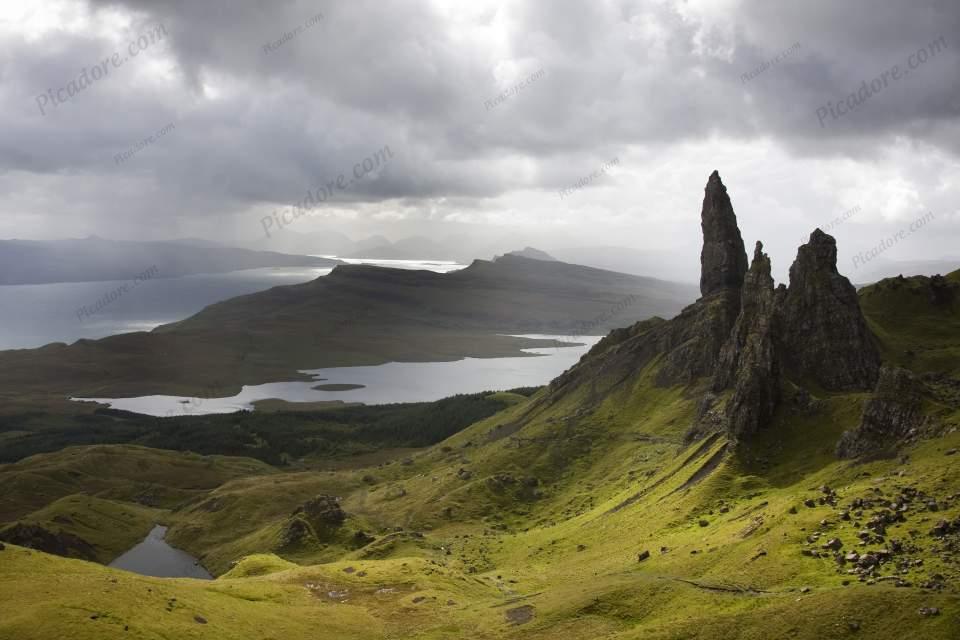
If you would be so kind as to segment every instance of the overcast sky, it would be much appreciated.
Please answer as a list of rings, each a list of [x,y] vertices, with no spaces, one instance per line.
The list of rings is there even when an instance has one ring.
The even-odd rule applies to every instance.
[[[560,247],[612,245],[664,251],[688,261],[698,260],[700,204],[708,174],[717,168],[729,190],[748,246],[762,238],[782,278],[802,238],[819,225],[839,238],[842,265],[906,229],[883,259],[926,259],[960,255],[960,7],[956,0],[515,0],[353,0],[338,2],[243,0],[0,0],[0,238],[107,237],[121,239],[200,237],[247,245],[264,239],[264,218],[344,174],[346,187],[280,233],[337,230],[357,237],[377,232],[394,240],[417,233],[437,239],[470,237],[517,246]],[[386,147],[393,156],[349,185],[356,166]],[[926,215],[924,228],[909,233],[910,224]]]

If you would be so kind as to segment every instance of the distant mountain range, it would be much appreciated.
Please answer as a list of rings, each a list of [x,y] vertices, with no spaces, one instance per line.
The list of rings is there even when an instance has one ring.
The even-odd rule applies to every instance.
[[[597,246],[554,248],[537,248],[529,246],[519,250],[510,250],[509,239],[502,238],[495,242],[464,237],[450,237],[443,240],[436,240],[422,236],[413,236],[392,241],[381,235],[370,236],[356,241],[341,233],[332,231],[305,233],[291,232],[262,240],[255,245],[258,249],[271,249],[300,254],[334,256],[341,258],[393,259],[402,260],[450,260],[466,263],[475,258],[505,254],[541,260],[556,260],[629,274],[678,281],[695,282],[698,277],[696,270],[690,264],[689,257],[666,251],[655,251],[613,246]]]
[[[202,273],[217,273],[265,267],[332,267],[340,262],[330,259],[226,247],[200,240],[160,242],[115,241],[92,236],[87,238],[50,241],[0,240],[0,285],[96,281],[128,280],[149,272],[151,278],[170,278]]]
[[[146,332],[117,335],[95,341],[81,340],[72,345],[54,344],[39,349],[0,352],[0,389],[85,396],[130,395],[163,392],[185,394],[214,385],[239,390],[239,385],[300,378],[299,370],[322,367],[377,364],[389,361],[432,361],[476,357],[520,355],[520,348],[535,345],[505,334],[603,335],[611,329],[654,316],[672,317],[698,295],[695,287],[564,263],[504,256],[493,262],[478,260],[465,269],[444,274],[360,265],[340,265],[329,275],[299,285],[283,286],[214,304],[190,318]]]
[[[335,256],[339,258],[355,258],[409,260],[470,260],[474,255],[466,255],[464,251],[451,248],[441,243],[422,236],[412,236],[394,242],[381,235],[375,235],[354,241],[341,232],[288,233],[259,241],[256,245],[258,249],[272,248],[296,254]]]

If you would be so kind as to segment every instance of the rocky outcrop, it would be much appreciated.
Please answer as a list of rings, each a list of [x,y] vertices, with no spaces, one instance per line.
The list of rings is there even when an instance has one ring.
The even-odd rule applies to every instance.
[[[710,175],[706,186],[701,215],[701,224],[703,236],[703,245],[701,255],[701,278],[700,283],[701,295],[706,297],[727,289],[739,290],[742,285],[747,268],[747,255],[730,199],[717,171]]]
[[[346,514],[341,508],[336,497],[326,495],[320,495],[302,505],[292,512],[281,533],[281,547],[288,549],[297,548],[320,541],[327,541],[334,537],[347,518]]]
[[[795,398],[810,397],[804,386],[833,390],[870,390],[876,385],[880,364],[879,347],[864,318],[855,288],[837,270],[836,240],[818,229],[800,249],[790,272],[790,286],[774,286],[770,259],[758,242],[749,270],[742,238],[730,199],[717,171],[708,179],[702,209],[701,298],[668,321],[653,319],[616,331],[595,346],[579,364],[555,380],[543,402],[554,402],[574,387],[586,388],[586,403],[601,401],[610,390],[635,378],[639,372],[656,361],[655,383],[661,386],[684,385],[704,394],[688,438],[724,431],[735,443],[769,426],[782,399],[782,379],[804,392],[793,394]]]
[[[930,301],[935,307],[946,308],[950,308],[960,300],[960,284],[952,281],[940,275],[935,275],[930,278],[929,285],[929,297]]]
[[[655,318],[637,323],[631,327],[617,330],[595,346],[579,364],[551,383],[551,395],[546,401],[559,397],[564,389],[583,383],[590,385],[593,397],[601,398],[606,389],[597,387],[597,381],[627,379],[659,356],[663,359],[655,380],[659,386],[686,385],[714,374],[720,350],[727,341],[741,309],[741,290],[747,268],[747,259],[737,222],[726,188],[715,170],[708,180],[701,212],[701,225],[704,235],[702,254],[701,298],[668,321]]]
[[[790,269],[790,286],[783,295],[783,320],[782,347],[785,369],[799,381],[813,381],[826,390],[870,390],[876,385],[880,366],[880,356],[876,340],[867,326],[860,307],[856,290],[848,279],[838,273],[836,240],[817,228],[811,235],[808,243],[801,246],[796,259]]]
[[[61,531],[53,531],[37,524],[23,523],[15,523],[0,532],[0,539],[9,543],[55,555],[92,561],[96,561],[97,557],[96,549],[91,544],[75,535]]]
[[[654,337],[657,341],[657,350],[665,355],[656,382],[661,386],[670,386],[678,384],[689,384],[700,378],[713,375],[721,349],[726,342],[739,314],[741,301],[739,289],[726,289],[700,299],[658,330]]]
[[[724,425],[729,435],[735,439],[755,433],[771,421],[780,399],[780,368],[775,336],[778,325],[778,313],[770,260],[764,252],[762,243],[757,242],[753,261],[745,279],[742,294],[742,308],[729,338],[721,351],[712,389],[716,394],[732,388],[732,393],[723,409]]]
[[[878,383],[872,396],[865,404],[860,424],[856,429],[845,432],[837,446],[837,455],[842,458],[853,458],[868,455],[879,455],[891,452],[896,444],[906,438],[924,423],[922,407],[923,384],[905,368],[883,367],[880,372]]]
[[[293,513],[293,517],[300,515],[315,529],[325,529],[336,528],[342,525],[346,519],[346,514],[340,506],[339,502],[335,497],[327,495],[320,495],[297,508]]]
[[[315,543],[317,540],[316,536],[309,524],[301,517],[290,518],[285,525],[281,533],[280,546],[283,550],[290,551]]]

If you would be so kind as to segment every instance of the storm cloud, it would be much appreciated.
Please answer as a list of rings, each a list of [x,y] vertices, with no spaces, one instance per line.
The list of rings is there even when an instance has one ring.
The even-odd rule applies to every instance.
[[[264,247],[263,218],[293,205],[386,146],[393,158],[309,211],[291,230],[382,234],[395,239],[418,233],[444,242],[458,236],[495,249],[613,245],[661,251],[696,262],[702,188],[710,171],[718,168],[731,193],[748,244],[762,238],[782,277],[801,237],[857,207],[857,212],[832,228],[846,262],[931,211],[936,218],[883,256],[902,260],[958,255],[960,222],[960,4],[947,0],[769,2],[762,0],[555,0],[465,3],[454,0],[355,0],[350,3],[248,0],[51,0],[0,9],[0,238],[38,238],[96,235],[118,238],[198,237]],[[910,71],[839,117],[821,115],[897,65]],[[123,61],[77,92],[69,84],[116,55]],[[618,159],[603,175],[561,200],[556,195],[611,161]],[[921,65],[910,67],[911,56],[939,41],[943,45]],[[131,45],[160,29],[165,36],[132,54]],[[140,147],[121,164],[114,157]]]

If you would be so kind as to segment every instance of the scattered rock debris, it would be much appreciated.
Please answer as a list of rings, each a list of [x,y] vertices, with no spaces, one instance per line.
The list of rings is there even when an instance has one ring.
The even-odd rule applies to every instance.
[[[535,608],[531,605],[526,605],[516,608],[510,609],[505,612],[505,617],[508,623],[515,625],[520,625],[525,624],[533,620],[535,616]]]

